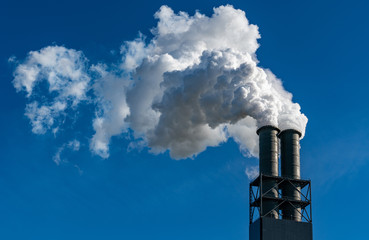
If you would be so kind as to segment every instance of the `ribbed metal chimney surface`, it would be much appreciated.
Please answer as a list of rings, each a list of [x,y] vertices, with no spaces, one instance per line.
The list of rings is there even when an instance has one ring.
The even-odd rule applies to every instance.
[[[288,129],[281,132],[275,126],[264,126],[257,130],[259,137],[259,162],[260,174],[257,178],[250,182],[249,192],[250,200],[250,223],[249,240],[313,240],[312,232],[311,181],[300,179],[300,145],[299,141],[301,136],[300,132],[293,129]],[[281,176],[278,176],[279,169]],[[280,157],[280,167],[278,162]],[[281,145],[279,150],[279,143]],[[281,152],[279,157],[279,151]]]
[[[302,134],[298,131],[293,129],[288,129],[281,132],[278,136],[281,141],[281,177],[284,177],[292,179],[300,179],[300,145],[299,141]],[[285,206],[282,210],[282,219],[289,219],[297,221],[301,221],[301,208],[290,206]],[[295,187],[290,184],[285,184],[282,189],[282,196],[287,197],[294,200],[300,200],[301,196],[299,191],[300,189],[299,187]]]
[[[259,135],[259,168],[260,174],[274,176],[278,176],[278,140],[277,135],[280,131],[279,129],[273,126],[268,125],[262,127],[257,130],[257,134]],[[262,215],[269,213],[268,216],[274,218],[278,219],[278,209],[273,210],[278,204],[277,202],[270,200],[263,204]],[[265,180],[262,184],[262,193],[269,191],[266,195],[273,197],[278,197],[278,190],[274,189],[270,190],[275,184],[275,180]]]

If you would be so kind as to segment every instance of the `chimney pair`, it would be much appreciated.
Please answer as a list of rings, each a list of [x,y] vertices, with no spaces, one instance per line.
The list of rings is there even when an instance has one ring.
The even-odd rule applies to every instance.
[[[278,128],[268,125],[262,127],[257,130],[257,134],[259,135],[259,168],[260,174],[275,177],[279,177],[279,166],[278,162],[279,154],[279,140],[281,145],[280,149],[281,169],[281,177],[288,179],[300,179],[300,148],[299,141],[301,134],[299,131],[292,129],[283,130],[282,133]],[[279,219],[279,210],[282,212],[282,219],[288,219],[296,221],[301,221],[301,208],[291,205],[285,205],[280,209],[278,207],[279,190],[281,190],[282,197],[291,200],[301,200],[300,188],[291,184],[284,184],[277,187],[277,180],[272,178],[264,179],[261,185],[261,193],[265,195],[267,200],[264,200],[261,214],[272,218]]]

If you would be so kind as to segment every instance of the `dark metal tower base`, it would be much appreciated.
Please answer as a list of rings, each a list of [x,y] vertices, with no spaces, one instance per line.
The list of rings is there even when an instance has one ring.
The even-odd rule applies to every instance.
[[[290,220],[276,219],[268,217],[263,217],[258,219],[250,225],[249,240],[313,240],[312,233],[312,223],[308,222],[299,222]]]

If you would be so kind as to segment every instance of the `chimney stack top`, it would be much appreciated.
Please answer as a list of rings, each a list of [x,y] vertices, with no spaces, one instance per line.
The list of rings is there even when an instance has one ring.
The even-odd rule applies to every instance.
[[[267,125],[260,127],[256,132],[259,136],[260,131],[264,130],[262,129],[267,129],[267,128],[275,130],[278,132],[277,134],[281,131],[276,127],[272,125]]]
[[[296,133],[300,136],[298,137],[301,138],[302,134],[301,132],[295,129],[286,129],[284,130],[279,132],[278,137],[280,138],[283,134],[289,132]]]

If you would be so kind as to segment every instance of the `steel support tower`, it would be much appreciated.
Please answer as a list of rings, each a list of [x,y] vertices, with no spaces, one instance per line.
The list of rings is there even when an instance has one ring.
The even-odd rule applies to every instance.
[[[275,126],[265,126],[257,130],[259,137],[259,148],[260,160],[259,165],[260,173],[258,177],[251,182],[249,187],[250,219],[249,240],[312,240],[312,215],[311,192],[311,180],[300,180],[300,149],[299,140],[302,134],[297,131],[292,129],[288,129],[281,132]],[[281,174],[279,175],[278,168],[278,153],[279,145],[278,138],[280,139],[281,161]]]

